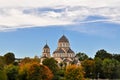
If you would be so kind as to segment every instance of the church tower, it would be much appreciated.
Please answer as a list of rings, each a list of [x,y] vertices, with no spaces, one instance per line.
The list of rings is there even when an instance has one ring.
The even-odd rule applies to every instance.
[[[42,57],[44,57],[49,58],[50,56],[50,49],[48,45],[47,46],[47,42],[46,44],[43,48]]]

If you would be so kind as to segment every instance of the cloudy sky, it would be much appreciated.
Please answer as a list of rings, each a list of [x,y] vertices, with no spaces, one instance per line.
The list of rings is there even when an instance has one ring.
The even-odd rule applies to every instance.
[[[64,33],[69,40],[70,40],[71,48],[76,52],[83,52],[90,56],[90,57],[94,57],[95,54],[97,50],[104,49],[108,51],[108,52],[115,53],[120,53],[120,7],[119,2],[120,4],[120,0],[67,0],[20,0],[22,1],[14,0],[0,0],[0,55],[3,55],[8,52],[14,52],[17,58],[18,57],[23,57],[27,56],[32,57],[36,56],[34,55],[41,56],[43,46],[46,44],[46,40],[51,49],[51,54],[56,49],[58,40]]]

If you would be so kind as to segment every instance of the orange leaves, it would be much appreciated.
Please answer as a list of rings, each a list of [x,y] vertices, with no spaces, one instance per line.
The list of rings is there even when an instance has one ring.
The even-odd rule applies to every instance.
[[[31,63],[27,63],[23,65],[20,66],[20,70],[19,71],[21,75],[21,77],[24,77],[20,80],[24,79],[29,80],[52,80],[53,76],[53,75],[50,69],[47,67],[43,65],[41,65],[37,62],[33,62]]]
[[[81,66],[74,65],[70,65],[68,66],[67,67],[65,73],[65,79],[68,80],[84,80],[84,72]]]

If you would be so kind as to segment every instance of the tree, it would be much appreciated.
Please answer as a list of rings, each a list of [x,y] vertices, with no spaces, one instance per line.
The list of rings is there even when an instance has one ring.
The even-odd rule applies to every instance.
[[[0,80],[7,80],[7,78],[4,68],[5,64],[4,57],[2,56],[0,56]]]
[[[97,57],[97,58],[94,59],[95,63],[95,78],[102,78],[102,60],[101,59]]]
[[[19,79],[20,80],[28,80],[27,77],[28,68],[30,67],[31,63],[23,63],[19,65],[19,77],[18,75]]]
[[[49,70],[49,68],[43,65],[41,65],[37,63],[33,63],[33,65],[32,63],[28,69],[28,80],[52,80],[53,76],[52,72]]]
[[[80,52],[76,54],[76,58],[77,56],[79,60],[82,61],[89,58],[88,57],[85,53],[83,53]]]
[[[24,57],[26,58],[22,59],[20,63],[22,64],[31,63],[35,62],[40,63],[40,59],[36,56],[32,59],[28,57]]]
[[[54,75],[54,76],[53,80],[58,80],[58,75],[57,74],[59,70],[57,63],[57,61],[53,58],[47,58],[45,59],[44,59],[42,63],[43,63],[43,65],[47,66],[52,72]]]
[[[5,64],[4,57],[2,56],[0,56],[0,70],[3,70]]]
[[[41,65],[40,64],[36,62],[31,62],[33,63],[27,63],[23,65],[20,66],[19,73],[19,80],[52,80],[53,76],[52,72],[51,71],[47,66]]]
[[[109,53],[103,49],[99,50],[96,52],[95,58],[98,57],[103,60],[106,58],[112,58],[112,54]]]
[[[85,80],[84,76],[84,72],[81,66],[72,65],[68,65],[70,66],[67,66],[65,73],[65,80]]]
[[[104,66],[102,68],[104,73],[104,77],[107,78],[112,79],[116,79],[120,78],[120,62],[116,61],[118,60],[112,59],[104,59],[103,62],[102,66]]]
[[[11,64],[9,66],[8,64],[5,68],[6,73],[7,75],[7,79],[10,80],[17,80],[18,78],[18,66],[15,66]]]
[[[111,78],[112,79],[120,79],[120,62],[114,59],[112,59],[112,62],[114,66],[112,71]]]
[[[10,52],[9,52],[5,54],[4,57],[5,61],[7,65],[13,63],[15,59],[15,57],[14,53]]]
[[[7,80],[7,77],[4,69],[2,70],[0,70],[0,80]]]
[[[113,58],[119,61],[120,63],[120,54],[113,54]]]
[[[56,74],[56,72],[58,69],[57,61],[53,58],[47,58],[42,62],[43,64],[44,65],[45,65],[51,70],[54,75]]]
[[[81,65],[82,65],[85,71],[85,77],[88,78],[93,78],[95,74],[94,75],[95,69],[95,61],[93,60],[87,60],[89,59],[82,61]]]

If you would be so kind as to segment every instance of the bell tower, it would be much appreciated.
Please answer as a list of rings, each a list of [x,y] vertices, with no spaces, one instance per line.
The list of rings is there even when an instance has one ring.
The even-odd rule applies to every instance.
[[[50,55],[50,49],[48,45],[47,46],[47,42],[46,44],[43,48],[42,57],[48,57],[49,59]]]

